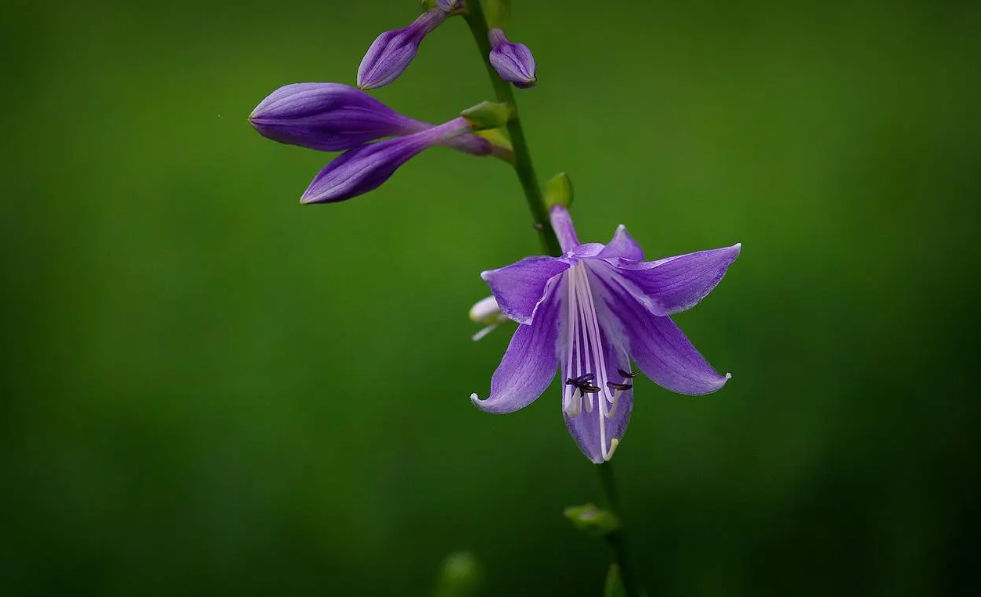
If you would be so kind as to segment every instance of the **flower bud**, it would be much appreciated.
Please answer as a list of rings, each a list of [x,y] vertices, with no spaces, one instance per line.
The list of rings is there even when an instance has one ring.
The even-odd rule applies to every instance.
[[[494,296],[492,295],[476,303],[471,309],[469,315],[470,319],[475,322],[485,324],[487,326],[472,336],[472,340],[478,341],[495,329],[502,323],[510,320],[502,311]]]
[[[447,123],[408,136],[376,142],[347,151],[330,162],[313,180],[301,198],[301,203],[329,203],[343,201],[375,189],[388,180],[401,165],[422,151],[436,144],[441,144],[470,131],[470,125],[461,117]]]
[[[489,56],[489,61],[501,78],[512,83],[519,88],[533,87],[537,80],[537,68],[535,60],[527,46],[517,43],[513,43],[508,40],[503,30],[496,28],[490,30],[488,37],[492,45],[492,49]]]
[[[364,56],[358,70],[357,84],[360,89],[371,89],[381,87],[394,81],[407,67],[414,58],[424,37],[444,21],[450,15],[438,6],[427,11],[406,28],[386,32],[377,37]]]
[[[343,151],[383,137],[407,135],[425,129],[428,125],[400,114],[366,93],[349,86],[335,83],[297,83],[279,88],[263,100],[249,116],[250,124],[263,136],[278,142],[323,151]]]

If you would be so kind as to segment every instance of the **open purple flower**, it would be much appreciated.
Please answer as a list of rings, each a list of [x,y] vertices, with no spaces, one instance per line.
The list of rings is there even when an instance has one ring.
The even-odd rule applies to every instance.
[[[632,407],[632,359],[643,374],[667,389],[682,394],[706,394],[720,389],[731,376],[718,374],[670,319],[670,315],[693,307],[717,285],[740,252],[740,245],[645,262],[642,249],[620,225],[609,245],[579,243],[567,209],[557,205],[551,209],[551,221],[565,253],[562,257],[530,257],[504,268],[482,272],[503,312],[519,325],[502,360],[492,378],[490,396],[482,400],[472,394],[474,404],[488,413],[509,413],[524,407],[538,398],[550,384],[557,368],[561,368],[563,384],[562,409],[568,429],[584,454],[596,464],[610,459],[626,429]]]
[[[472,130],[468,122],[461,116],[449,122],[411,135],[369,144],[345,152],[329,163],[313,180],[301,198],[301,203],[329,203],[342,201],[374,190],[390,178],[401,165],[422,151],[434,145],[445,143]]]
[[[528,47],[523,44],[510,42],[507,38],[504,31],[498,28],[490,29],[488,38],[492,45],[492,49],[489,56],[489,61],[501,78],[512,83],[518,88],[526,88],[534,86],[537,80],[537,68],[535,60]]]
[[[438,6],[427,11],[419,17],[409,26],[401,29],[385,32],[378,36],[367,51],[360,64],[357,76],[357,85],[362,89],[378,88],[393,82],[407,67],[416,55],[423,39],[450,16],[449,12]]]
[[[297,83],[281,87],[265,98],[250,115],[249,122],[263,136],[278,142],[323,151],[341,151],[355,148],[380,138],[409,135],[431,129],[434,125],[416,120],[395,111],[363,91],[339,83]],[[492,152],[491,144],[485,139],[472,135],[466,135],[446,140],[447,146],[476,155],[486,155]]]

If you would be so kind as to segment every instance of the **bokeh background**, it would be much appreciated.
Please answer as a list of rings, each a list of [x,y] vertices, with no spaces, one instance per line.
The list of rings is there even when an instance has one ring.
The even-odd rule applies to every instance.
[[[353,81],[361,55],[378,32],[404,26],[418,14],[416,1],[251,3],[225,0],[52,4],[13,0],[1,20],[3,138],[0,271],[3,340],[0,417],[0,595],[430,595],[440,563],[449,552],[468,549],[484,562],[484,596],[600,595],[607,561],[605,547],[566,524],[562,507],[599,499],[596,472],[575,447],[561,421],[557,386],[531,407],[506,418],[479,413],[467,396],[486,392],[510,331],[473,344],[467,310],[488,292],[478,273],[540,251],[518,184],[505,165],[436,148],[413,160],[377,192],[340,205],[301,207],[297,198],[329,156],[263,140],[245,119],[265,94],[290,81]],[[981,527],[978,279],[981,172],[981,4],[923,0],[618,2],[515,0],[511,37],[531,46],[539,62],[540,85],[518,95],[539,175],[572,174],[580,237],[604,242],[622,222],[654,257],[743,242],[743,253],[715,293],[677,320],[712,363],[734,379],[715,396],[681,397],[639,380],[633,422],[615,461],[638,569],[651,595],[963,595],[980,589],[976,542]],[[401,80],[375,94],[399,111],[437,123],[492,94],[465,23],[454,19],[431,35]]]

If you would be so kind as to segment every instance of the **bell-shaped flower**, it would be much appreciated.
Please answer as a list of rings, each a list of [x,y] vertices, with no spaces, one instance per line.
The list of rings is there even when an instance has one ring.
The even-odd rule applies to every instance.
[[[632,359],[641,373],[667,389],[682,394],[706,394],[720,389],[731,376],[718,374],[672,321],[670,315],[693,307],[717,285],[740,252],[740,245],[645,262],[643,251],[621,225],[608,245],[579,243],[566,207],[556,206],[551,209],[551,221],[565,253],[560,257],[530,257],[509,266],[481,273],[504,313],[519,324],[502,361],[492,377],[490,397],[482,400],[474,393],[471,401],[485,412],[508,413],[523,408],[538,398],[552,382],[557,368],[561,369],[563,416],[570,432],[583,453],[596,464],[609,460],[624,435],[632,408]]]
[[[468,122],[461,116],[449,122],[411,135],[368,144],[345,152],[329,163],[313,180],[301,198],[301,203],[329,203],[343,201],[375,189],[388,180],[401,165],[422,151],[434,145],[443,144],[472,130]]]
[[[371,89],[381,87],[394,81],[407,67],[414,58],[423,39],[450,16],[449,12],[438,6],[425,12],[406,28],[385,32],[376,38],[362,59],[357,76],[357,85],[362,89]]]
[[[488,36],[492,46],[489,58],[491,64],[501,78],[512,83],[518,88],[526,88],[534,86],[537,80],[537,68],[535,60],[529,48],[523,44],[510,42],[502,29],[495,28],[490,30]]]
[[[409,135],[431,129],[434,125],[419,121],[399,113],[363,91],[339,83],[297,83],[281,87],[265,98],[255,109],[249,117],[250,124],[263,136],[278,142],[323,151],[344,151],[381,138]],[[494,150],[487,140],[472,134],[446,140],[447,146],[476,155],[486,155]]]

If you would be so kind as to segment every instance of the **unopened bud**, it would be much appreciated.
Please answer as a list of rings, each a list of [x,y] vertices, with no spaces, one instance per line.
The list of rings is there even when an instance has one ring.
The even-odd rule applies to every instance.
[[[522,44],[510,42],[501,28],[490,29],[489,37],[492,47],[489,57],[489,61],[501,78],[512,83],[518,88],[526,88],[534,86],[537,80],[537,68],[535,60],[528,47]]]
[[[381,87],[394,81],[407,67],[416,55],[420,45],[425,36],[447,19],[448,13],[439,6],[428,10],[409,26],[405,28],[386,32],[377,37],[364,56],[358,70],[357,83],[361,89],[371,89]]]
[[[484,324],[487,326],[472,336],[472,340],[478,341],[495,329],[502,323],[510,320],[502,311],[494,296],[490,296],[476,303],[471,309],[469,315],[470,319],[475,322]]]

